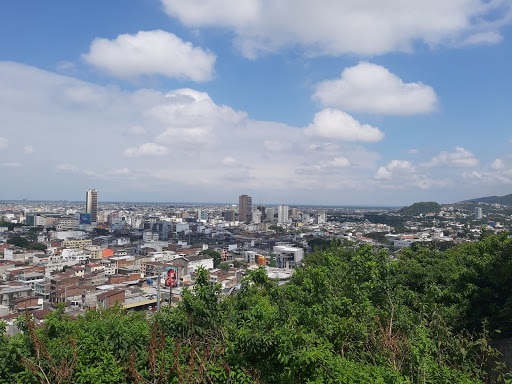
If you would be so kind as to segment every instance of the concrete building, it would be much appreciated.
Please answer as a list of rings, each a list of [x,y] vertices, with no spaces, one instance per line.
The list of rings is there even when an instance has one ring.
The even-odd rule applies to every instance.
[[[224,211],[223,214],[224,221],[231,222],[235,221],[235,210],[227,210],[229,211]]]
[[[404,248],[409,247],[412,245],[413,241],[408,239],[399,239],[393,241],[393,246],[399,248]]]
[[[243,251],[241,252],[241,256],[243,257],[245,262],[250,263],[256,263],[257,259],[257,258],[260,254],[258,252],[247,250],[249,251]]]
[[[55,220],[55,226],[58,231],[67,230],[78,230],[79,228],[79,218],[77,217],[71,217],[67,216],[69,217],[62,217]]]
[[[286,205],[279,205],[278,208],[278,223],[287,223],[289,219],[288,215],[289,207]]]
[[[475,219],[482,219],[483,216],[482,209],[481,207],[475,207],[475,211],[474,215]]]
[[[180,257],[176,257],[173,261],[173,265],[179,266],[183,267],[185,275],[191,274],[197,270],[201,266],[208,270],[213,268],[214,266],[213,262],[213,258],[206,255],[190,255],[188,256]]]
[[[94,190],[87,190],[86,193],[86,213],[92,214],[91,215],[91,222],[93,223],[97,223],[98,219],[98,194],[97,190],[93,189]]]
[[[201,209],[197,209],[197,221],[207,222],[207,210],[203,208],[199,208]]]
[[[150,231],[154,233],[158,234],[159,238],[155,240],[154,238],[152,241],[164,240],[167,240],[169,236],[169,232],[172,231],[173,227],[172,223],[168,221],[159,220],[159,219],[150,218],[150,219],[143,221],[143,231]]]
[[[159,233],[157,232],[153,232],[148,230],[143,232],[143,240],[146,242],[158,241],[159,239]]]
[[[252,199],[250,196],[246,195],[240,195],[239,198],[239,221],[245,223],[250,223],[252,219]]]
[[[13,307],[15,303],[15,300],[27,297],[31,295],[32,291],[30,287],[15,285],[11,286],[12,285],[0,285],[0,305],[8,306],[9,307]]]
[[[275,255],[276,263],[277,268],[294,268],[298,265],[300,265],[304,257],[304,251],[302,248],[294,247],[287,245],[277,245],[273,247],[273,254]]]
[[[265,221],[267,221],[274,222],[277,208],[273,207],[267,207],[265,210]]]
[[[112,306],[117,302],[124,305],[125,299],[125,291],[120,289],[114,289],[109,291],[104,292],[96,296],[97,303],[96,308],[99,309],[106,309]]]
[[[316,220],[317,224],[325,224],[327,221],[327,215],[326,211],[319,211],[317,215],[317,216]]]
[[[84,240],[71,240],[63,241],[61,245],[63,248],[82,249],[83,249],[88,246],[92,246],[92,240],[88,239]]]
[[[257,209],[253,209],[251,213],[252,218],[251,222],[254,224],[260,224],[262,221],[262,213]]]

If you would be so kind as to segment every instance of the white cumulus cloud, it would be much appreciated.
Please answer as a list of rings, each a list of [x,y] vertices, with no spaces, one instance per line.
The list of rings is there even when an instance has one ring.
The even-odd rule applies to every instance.
[[[434,46],[442,44],[453,45],[470,39],[477,43],[499,42],[499,29],[510,22],[511,2],[504,0],[489,1],[485,0],[417,0],[413,1],[395,0],[315,0],[161,0],[168,15],[177,18],[184,24],[192,28],[211,27],[222,27],[234,32],[236,45],[246,57],[253,58],[268,52],[276,52],[287,47],[300,46],[310,55],[339,55],[344,54],[373,55],[399,51],[411,52],[418,43]]]
[[[491,163],[490,168],[494,170],[499,170],[504,168],[504,162],[500,159],[499,158],[497,159]]]
[[[299,175],[314,175],[327,174],[338,173],[342,170],[351,166],[350,160],[344,157],[337,157],[327,161],[323,161],[316,164],[310,165],[301,166],[296,169],[296,173]]]
[[[384,134],[377,128],[366,124],[362,124],[345,112],[334,109],[327,108],[314,115],[313,123],[304,129],[304,133],[309,136],[316,136],[331,139],[346,141],[377,142],[384,138]]]
[[[141,31],[134,35],[122,34],[113,40],[102,38],[95,38],[91,44],[89,53],[82,55],[83,59],[88,63],[105,71],[114,76],[122,78],[131,78],[143,75],[161,75],[173,78],[183,78],[198,82],[210,80],[213,75],[213,68],[217,57],[212,53],[206,51],[199,47],[195,47],[189,42],[185,42],[174,34],[160,30]]]
[[[462,44],[465,45],[491,45],[499,43],[503,40],[503,36],[499,33],[495,31],[489,32],[476,33],[468,37]]]
[[[413,83],[405,83],[397,76],[382,66],[366,62],[362,62],[355,66],[344,69],[339,79],[324,81],[317,85],[313,98],[318,100],[325,106],[334,107],[353,112],[366,112],[385,115],[407,115],[432,112],[436,107],[438,101],[437,96],[432,88],[419,82]]]
[[[385,166],[381,166],[377,171],[374,178],[378,180],[390,180],[393,176],[393,172],[399,171],[400,172],[407,171],[412,171],[415,169],[409,161],[393,160]]]
[[[455,150],[449,151],[443,151],[438,155],[432,158],[429,162],[422,164],[422,166],[429,167],[441,167],[445,166],[452,167],[474,167],[479,164],[479,160],[475,158],[474,154],[468,151],[461,147],[456,147]]]
[[[157,156],[165,156],[168,152],[168,148],[164,146],[155,143],[149,142],[143,144],[138,147],[132,147],[125,149],[124,154],[125,156],[130,157]]]
[[[165,145],[180,143],[194,146],[212,144],[218,137],[213,134],[214,130],[218,130],[222,127],[226,128],[233,127],[243,123],[247,116],[246,112],[238,112],[227,106],[218,105],[211,99],[207,93],[189,89],[180,89],[165,94],[164,102],[149,109],[145,114],[153,119],[159,124],[163,124],[167,127],[156,139],[156,141]]]

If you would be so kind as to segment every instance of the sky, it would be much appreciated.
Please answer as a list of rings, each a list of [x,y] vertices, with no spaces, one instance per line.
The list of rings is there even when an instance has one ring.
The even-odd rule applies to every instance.
[[[86,189],[98,189],[98,201],[211,202],[237,203],[239,194],[249,194],[255,204],[401,206],[420,201],[451,203],[476,197],[512,194],[512,0],[183,0],[35,1],[19,0],[0,3],[0,199],[61,200],[83,200]]]

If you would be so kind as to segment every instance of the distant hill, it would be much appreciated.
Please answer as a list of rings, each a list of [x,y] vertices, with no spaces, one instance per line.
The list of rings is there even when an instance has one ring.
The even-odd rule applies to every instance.
[[[496,204],[507,205],[512,206],[512,194],[507,194],[509,195],[501,196],[491,196],[472,199],[461,202],[463,203],[481,203]]]
[[[442,207],[436,202],[419,202],[409,206],[405,207],[399,210],[399,213],[403,215],[413,216],[417,216],[421,214],[434,213],[438,213]]]

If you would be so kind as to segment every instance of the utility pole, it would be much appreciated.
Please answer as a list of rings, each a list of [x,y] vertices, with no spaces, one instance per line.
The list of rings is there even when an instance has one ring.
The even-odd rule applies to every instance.
[[[160,294],[161,286],[160,288],[161,281],[161,266],[158,267],[157,286],[157,311],[160,310],[160,305],[161,307],[160,301],[161,292]]]
[[[169,305],[169,311],[173,310],[172,309],[172,284],[170,284],[170,290]]]

